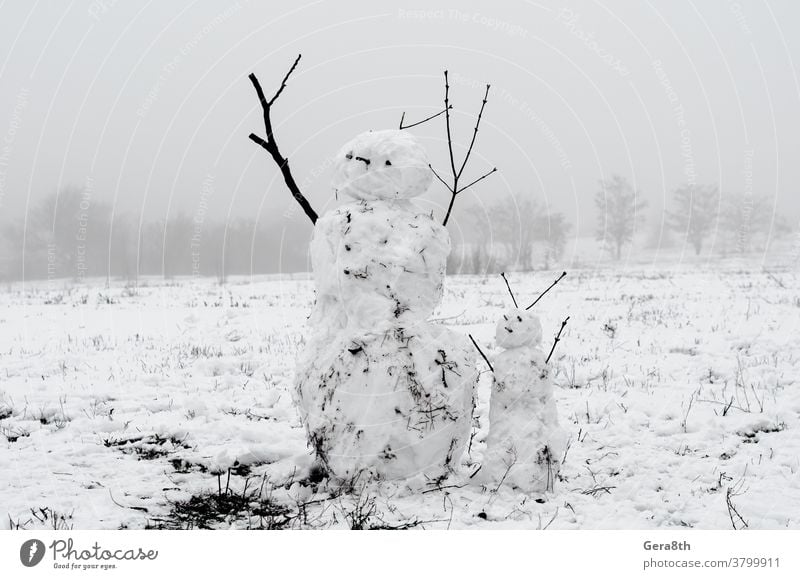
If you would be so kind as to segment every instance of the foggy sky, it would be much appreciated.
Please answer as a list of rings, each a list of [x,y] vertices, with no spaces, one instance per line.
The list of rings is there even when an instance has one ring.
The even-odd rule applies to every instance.
[[[584,232],[594,227],[593,197],[598,180],[619,172],[633,182],[656,212],[668,205],[671,191],[684,182],[719,183],[723,192],[766,194],[782,212],[795,216],[800,210],[800,84],[795,66],[800,62],[800,41],[794,33],[800,18],[797,2],[655,2],[462,2],[458,3],[310,2],[142,2],[105,0],[67,2],[11,0],[0,6],[0,216],[16,220],[41,197],[67,185],[90,188],[92,197],[147,220],[202,212],[215,219],[244,216],[266,219],[288,211],[297,219],[298,212],[269,157],[246,137],[251,131],[264,135],[260,108],[246,75],[254,71],[271,94],[298,53],[304,57],[272,113],[278,141],[306,195],[320,213],[335,203],[330,187],[330,156],[357,132],[396,126],[403,110],[412,121],[442,109],[442,70],[450,69],[455,139],[468,144],[485,83],[493,85],[469,173],[476,177],[495,165],[500,171],[465,196],[485,200],[511,193],[539,197]],[[446,167],[445,125],[437,120],[415,129],[437,166]],[[437,208],[447,204],[447,193],[435,183],[424,201]]]

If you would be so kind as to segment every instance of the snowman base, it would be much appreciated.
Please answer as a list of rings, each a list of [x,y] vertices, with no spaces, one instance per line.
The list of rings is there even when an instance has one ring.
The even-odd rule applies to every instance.
[[[314,353],[301,360],[297,378],[296,402],[320,468],[339,479],[348,479],[366,473],[378,479],[407,479],[421,474],[429,478],[439,478],[452,472],[457,465],[469,438],[477,372],[469,342],[459,335],[441,326],[422,323],[408,328],[394,327],[381,331],[352,333],[317,344],[306,351]]]

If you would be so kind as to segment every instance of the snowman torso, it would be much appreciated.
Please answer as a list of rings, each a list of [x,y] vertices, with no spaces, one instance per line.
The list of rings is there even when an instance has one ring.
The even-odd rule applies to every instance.
[[[420,212],[410,201],[364,201],[345,204],[318,219],[311,246],[318,300],[326,304],[326,308],[339,308],[344,311],[346,324],[352,329],[374,328],[378,326],[404,324],[427,319],[441,300],[447,256],[450,250],[449,237],[445,229],[428,214]]]
[[[544,363],[545,357],[540,350],[530,347],[519,347],[504,351],[497,355],[493,364],[495,370],[491,397],[490,416],[490,435],[493,440],[530,440],[531,435],[541,439],[549,425],[557,423],[552,384],[549,375],[549,370]]]

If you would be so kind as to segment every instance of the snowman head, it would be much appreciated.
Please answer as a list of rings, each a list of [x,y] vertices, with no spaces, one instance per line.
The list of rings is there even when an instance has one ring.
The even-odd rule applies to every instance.
[[[363,132],[341,148],[336,158],[333,185],[337,195],[341,194],[359,200],[380,200],[412,198],[423,194],[431,184],[432,174],[425,150],[408,131],[392,130]]]
[[[498,346],[506,349],[527,346],[537,346],[541,343],[542,337],[542,327],[538,316],[522,309],[512,308],[505,312],[498,322],[496,328],[496,342]]]

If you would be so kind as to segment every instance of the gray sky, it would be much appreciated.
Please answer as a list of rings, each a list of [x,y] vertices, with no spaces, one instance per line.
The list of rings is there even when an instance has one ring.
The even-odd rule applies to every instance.
[[[271,216],[295,207],[269,157],[246,137],[250,132],[263,133],[259,106],[246,74],[256,71],[267,92],[273,91],[298,52],[304,59],[272,112],[279,143],[317,211],[332,203],[328,158],[348,139],[365,129],[395,127],[403,110],[417,120],[442,108],[442,69],[450,69],[456,140],[467,144],[486,81],[493,84],[470,171],[476,176],[496,165],[501,172],[478,185],[471,195],[484,199],[511,192],[540,197],[584,231],[593,227],[592,197],[599,179],[618,172],[633,181],[658,211],[673,188],[691,178],[700,183],[720,183],[723,191],[766,195],[792,216],[800,210],[800,86],[798,82],[800,8],[794,1],[756,2],[700,1],[546,2],[442,3],[326,2],[270,3],[264,2],[48,1],[8,0],[0,8],[0,215],[16,219],[43,195],[66,185],[90,186],[93,196],[148,219],[200,211],[205,202],[211,216]],[[437,165],[445,167],[444,123],[436,121],[416,129]],[[435,183],[425,200],[439,206],[447,203],[446,193]]]

